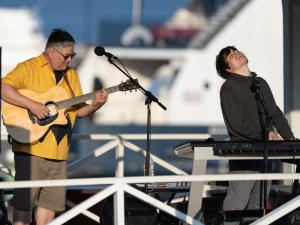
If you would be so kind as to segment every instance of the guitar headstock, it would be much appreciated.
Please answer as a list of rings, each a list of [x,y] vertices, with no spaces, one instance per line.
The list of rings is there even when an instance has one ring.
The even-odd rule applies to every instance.
[[[136,90],[138,87],[138,80],[136,79],[132,80],[129,80],[118,85],[118,89],[121,91],[127,91]]]

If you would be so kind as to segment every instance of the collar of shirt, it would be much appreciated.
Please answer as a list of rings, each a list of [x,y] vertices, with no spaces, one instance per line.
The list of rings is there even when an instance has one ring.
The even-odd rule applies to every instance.
[[[48,62],[46,57],[45,54],[46,53],[41,53],[37,58],[38,62],[40,66],[41,67],[48,66],[49,69],[54,72],[54,71]],[[65,71],[69,71],[67,70],[71,67],[67,67]]]
[[[244,76],[239,74],[233,73],[229,73],[231,74],[227,77],[230,79],[236,80],[239,81],[247,81],[253,77],[251,76]],[[253,72],[250,73],[253,74]]]
[[[38,58],[39,65],[42,67],[48,64],[46,57],[44,54],[45,53],[43,53],[39,55]]]

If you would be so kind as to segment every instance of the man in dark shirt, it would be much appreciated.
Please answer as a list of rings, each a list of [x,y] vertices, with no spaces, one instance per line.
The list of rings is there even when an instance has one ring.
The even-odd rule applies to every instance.
[[[224,120],[231,140],[236,141],[262,141],[266,139],[273,140],[286,140],[295,139],[287,121],[282,112],[276,104],[270,88],[265,80],[249,70],[247,57],[233,46],[229,46],[222,49],[216,58],[216,68],[218,75],[225,79],[220,92],[221,106]],[[231,181],[229,185],[228,191],[225,199],[223,203],[223,211],[250,209],[260,209],[260,181]],[[229,170],[235,173],[243,172],[244,173],[256,173],[263,170],[263,160],[233,160],[229,162]],[[256,92],[254,89],[256,84],[264,101],[266,110],[268,112],[270,120],[269,120],[260,115],[259,110],[262,107],[255,97]],[[225,225],[235,225],[241,222],[234,218],[227,218],[225,220]],[[270,121],[269,127],[265,128],[266,121]],[[279,134],[273,131],[275,127]],[[268,187],[268,193],[270,186],[270,181]]]

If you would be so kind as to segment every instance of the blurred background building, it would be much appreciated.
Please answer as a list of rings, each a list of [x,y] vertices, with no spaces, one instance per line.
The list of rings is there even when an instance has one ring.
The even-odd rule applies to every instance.
[[[283,8],[289,13],[289,4],[278,0],[268,1],[260,0],[106,0],[27,0],[21,1],[1,0],[0,5],[0,45],[2,49],[2,76],[12,70],[18,62],[34,56],[43,51],[47,37],[53,28],[59,27],[67,30],[74,36],[77,42],[76,52],[79,54],[74,59],[73,65],[80,74],[83,90],[85,94],[103,87],[110,87],[128,79],[103,57],[95,56],[94,51],[95,46],[100,45],[120,59],[133,77],[138,79],[140,83],[145,89],[150,90],[167,108],[166,112],[156,104],[152,103],[152,133],[209,133],[217,139],[225,139],[227,134],[223,122],[219,101],[219,90],[223,80],[215,73],[215,57],[221,48],[232,44],[248,55],[250,68],[267,80],[271,87],[278,105],[297,121],[299,114],[291,99],[283,96],[296,96],[294,87],[292,94],[285,91],[294,83],[291,77],[288,84],[284,77],[284,25]],[[139,91],[125,93],[115,93],[110,95],[108,104],[92,118],[78,120],[75,133],[146,133],[147,113],[145,103],[145,96]],[[72,146],[71,159],[86,154],[86,149],[92,152],[100,143],[79,142]],[[153,147],[153,152],[168,157],[172,148],[177,142],[160,143]],[[290,120],[293,127],[299,135],[297,123]],[[1,132],[6,132],[2,123]],[[2,148],[9,149],[8,145]],[[106,166],[104,161],[101,165]]]
[[[25,9],[30,11],[38,17],[41,24],[40,30],[46,37],[53,27],[66,27],[74,36],[79,43],[88,44],[102,43],[104,45],[108,45],[115,46],[122,45],[121,38],[125,31],[132,27],[138,26],[143,27],[154,36],[154,40],[161,38],[170,38],[171,45],[173,41],[173,47],[178,47],[180,38],[183,44],[197,31],[202,29],[207,19],[213,16],[228,0],[214,0],[210,1],[200,0],[175,0],[171,1],[163,0],[129,0],[117,1],[91,0],[87,1],[81,0],[74,2],[70,0],[61,1],[55,0],[51,1],[47,0],[34,0],[16,1],[2,0],[0,6],[12,9]]]

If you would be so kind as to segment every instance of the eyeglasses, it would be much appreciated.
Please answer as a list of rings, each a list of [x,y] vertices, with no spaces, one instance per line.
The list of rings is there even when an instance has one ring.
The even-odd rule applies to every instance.
[[[77,55],[74,51],[72,54],[68,54],[66,55],[62,54],[59,50],[55,49],[64,59],[65,60],[67,60],[70,56],[71,58],[71,59]]]

